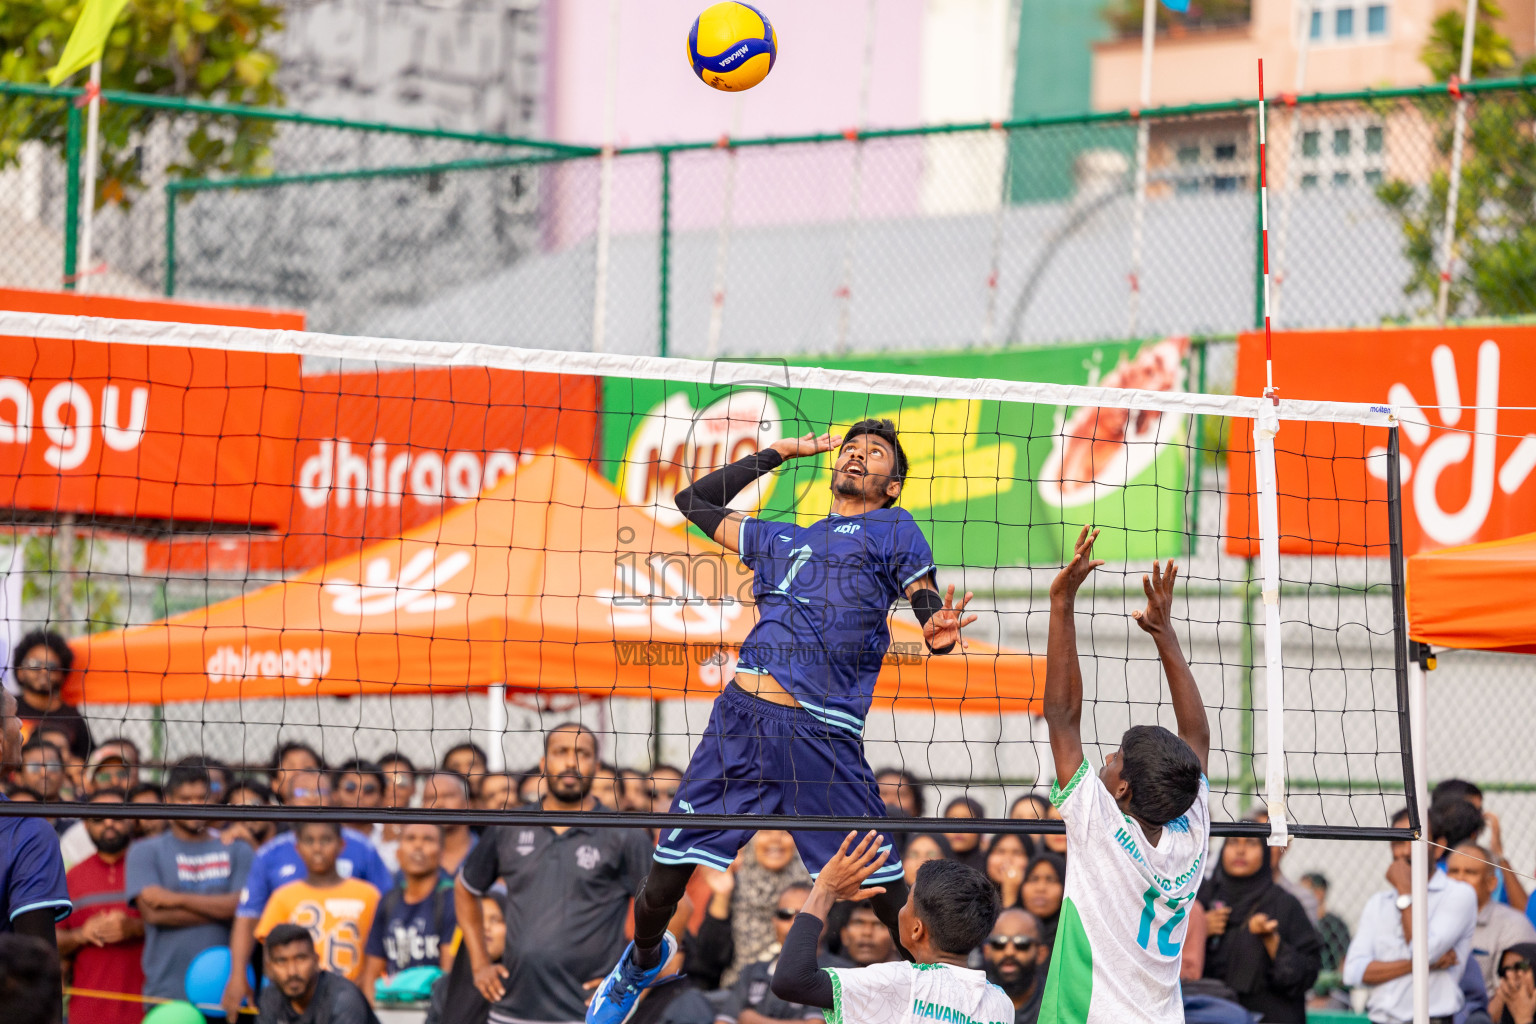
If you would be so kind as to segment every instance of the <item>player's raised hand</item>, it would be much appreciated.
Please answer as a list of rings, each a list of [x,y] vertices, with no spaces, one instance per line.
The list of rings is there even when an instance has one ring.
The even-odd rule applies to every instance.
[[[890,848],[880,848],[880,834],[872,829],[850,850],[857,833],[851,830],[843,841],[836,855],[829,860],[817,877],[815,887],[824,891],[837,900],[863,901],[887,891],[882,887],[862,888],[864,882],[886,862]]]
[[[781,439],[770,446],[786,460],[794,458],[816,455],[836,449],[842,443],[842,436],[829,433],[818,435],[811,433],[798,437]]]
[[[1154,561],[1151,575],[1143,577],[1144,590],[1148,598],[1146,610],[1132,611],[1132,617],[1144,631],[1154,636],[1172,631],[1171,611],[1174,588],[1179,569],[1173,559],[1169,559],[1164,568]]]
[[[1073,558],[1060,572],[1051,585],[1050,593],[1053,598],[1060,597],[1073,598],[1092,570],[1106,563],[1102,560],[1095,560],[1092,556],[1093,545],[1099,535],[1099,530],[1086,524],[1082,529],[1075,545]]]
[[[962,617],[962,613],[974,594],[968,591],[957,605],[954,601],[955,586],[948,585],[942,608],[934,613],[923,626],[924,637],[928,647],[935,652],[946,651],[957,643],[963,648],[969,647],[968,642],[961,637],[961,629],[977,621],[978,616],[973,613]]]

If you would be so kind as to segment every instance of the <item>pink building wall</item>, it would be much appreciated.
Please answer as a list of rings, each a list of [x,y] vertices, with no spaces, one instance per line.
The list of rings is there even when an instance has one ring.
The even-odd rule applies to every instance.
[[[760,6],[773,22],[781,48],[772,74],[753,91],[733,95],[706,87],[693,73],[686,58],[686,35],[706,0],[624,0],[620,5],[614,142],[620,147],[715,139],[729,133],[740,102],[739,137],[838,132],[857,125],[869,3],[864,0],[770,0]],[[849,215],[853,146],[840,144],[748,150],[739,153],[733,222],[740,225],[824,222]],[[549,75],[547,136],[562,141],[596,145],[603,142],[609,23],[608,0],[550,0],[548,28]],[[878,0],[866,127],[910,126],[919,123],[924,0]],[[922,145],[915,140],[867,147],[860,204],[860,217],[902,216],[918,210]],[[718,225],[724,205],[726,157],[712,152],[674,157],[672,191],[675,231]],[[613,190],[613,232],[656,230],[659,214],[659,160],[646,157],[617,160]],[[570,167],[561,172],[552,199],[549,240],[559,248],[589,238],[596,224],[597,176],[595,169]]]

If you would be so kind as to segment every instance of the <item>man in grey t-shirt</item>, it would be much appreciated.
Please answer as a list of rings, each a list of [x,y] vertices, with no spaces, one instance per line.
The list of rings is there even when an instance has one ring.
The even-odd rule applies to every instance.
[[[226,845],[208,833],[205,820],[171,821],[168,831],[130,846],[126,870],[126,896],[129,904],[137,908],[146,925],[143,959],[145,996],[185,1000],[184,977],[190,962],[204,949],[228,944],[231,924],[252,858],[250,847],[241,841]],[[209,782],[206,770],[193,759],[185,759],[171,769],[164,790],[168,804],[205,804],[209,802]]]
[[[491,1002],[488,1024],[583,1024],[589,981],[599,979],[624,949],[630,895],[650,869],[652,842],[643,828],[495,826],[486,830],[474,851],[466,858],[456,883],[455,900],[463,941],[459,956],[469,955],[477,989]],[[598,765],[596,735],[583,726],[566,722],[547,733],[541,767],[547,783],[547,795],[527,810],[572,811],[604,810],[589,793]],[[507,891],[505,954],[500,963],[491,962],[484,944],[481,897],[500,879]]]

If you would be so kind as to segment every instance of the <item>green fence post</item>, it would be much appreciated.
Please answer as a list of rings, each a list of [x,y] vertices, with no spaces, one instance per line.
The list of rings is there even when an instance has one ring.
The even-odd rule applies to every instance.
[[[76,286],[80,205],[80,187],[82,132],[81,108],[72,101],[67,101],[66,150],[66,176],[63,285],[66,290],[74,290]]]
[[[1189,429],[1191,433],[1187,469],[1192,485],[1189,506],[1186,511],[1186,556],[1195,557],[1199,531],[1200,497],[1203,466],[1203,421],[1201,415],[1192,415]],[[1196,392],[1204,395],[1206,388],[1206,351],[1209,343],[1208,339],[1197,339],[1192,346],[1191,359],[1198,359]]]
[[[666,357],[669,353],[670,257],[671,151],[663,148],[660,153],[661,165],[661,205],[659,235],[659,310],[658,314],[659,334],[659,356]]]
[[[178,192],[173,183],[168,182],[165,187],[166,212],[165,223],[165,266],[164,293],[166,297],[173,297],[175,292],[176,260],[176,211]]]

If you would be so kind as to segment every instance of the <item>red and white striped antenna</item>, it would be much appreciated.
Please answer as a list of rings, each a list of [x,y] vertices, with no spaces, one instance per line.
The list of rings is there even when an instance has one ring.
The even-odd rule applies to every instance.
[[[1258,82],[1259,88],[1258,119],[1260,224],[1263,265],[1263,285],[1262,308],[1265,336],[1266,384],[1264,395],[1274,401],[1278,400],[1273,378],[1271,318],[1270,309],[1269,221],[1268,214],[1266,133],[1266,110],[1263,68],[1263,59],[1258,58]]]

